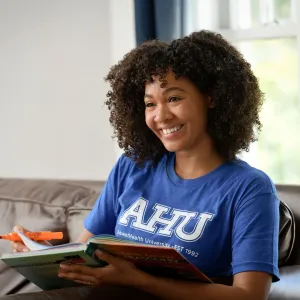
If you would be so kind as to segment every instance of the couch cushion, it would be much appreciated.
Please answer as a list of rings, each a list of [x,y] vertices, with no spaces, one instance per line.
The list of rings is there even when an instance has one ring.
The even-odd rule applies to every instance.
[[[65,235],[64,242],[68,241],[67,229],[66,225],[67,219],[67,211],[69,207],[73,206],[83,198],[85,198],[94,193],[94,191],[88,188],[63,182],[42,180],[32,180],[0,179],[0,209],[1,213],[0,224],[0,234],[4,234],[11,231],[15,224],[19,224],[31,230],[62,230]],[[6,241],[1,241],[0,248],[0,254],[10,249],[10,247]]]
[[[286,265],[289,259],[293,249],[295,240],[295,219],[293,214],[291,210],[287,204],[281,200],[280,203],[280,210],[279,243],[279,267]]]
[[[84,229],[84,220],[92,209],[103,188],[105,182],[101,181],[73,181],[70,183],[88,187],[91,191],[90,195],[84,198],[82,198],[77,201],[71,206],[68,209],[68,213],[67,228],[69,236],[70,241],[74,242],[79,236]]]
[[[288,265],[295,264],[300,265],[300,238],[299,234],[300,226],[300,186],[277,185],[276,187],[278,194],[278,198],[286,203],[294,214],[295,222],[295,231],[296,229],[295,240],[293,250],[291,255],[290,258],[287,263]]]
[[[68,212],[67,227],[68,232],[70,241],[74,242],[78,238],[80,234],[84,229],[84,220],[90,212],[92,209],[99,195],[98,193],[94,193],[94,194],[82,199],[79,201],[73,206],[68,208]]]
[[[69,207],[76,207],[76,203],[80,203],[81,200],[95,194],[95,191],[87,187],[73,183],[59,181],[45,180],[0,179],[0,210],[1,214],[0,221],[0,234],[4,234],[10,232],[15,224],[19,224],[33,231],[43,230],[62,231],[65,238],[61,241],[52,241],[53,244],[69,242],[69,237],[67,228],[68,210]],[[12,289],[16,289],[18,285],[24,284],[24,278],[13,270],[7,268],[1,260],[0,265],[0,296],[9,293]],[[11,250],[9,241],[0,241],[0,255]]]

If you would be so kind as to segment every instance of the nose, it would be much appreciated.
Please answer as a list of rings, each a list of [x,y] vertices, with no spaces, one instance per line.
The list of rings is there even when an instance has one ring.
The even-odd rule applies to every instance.
[[[157,106],[156,112],[155,116],[154,121],[158,123],[162,123],[166,121],[171,119],[172,118],[172,114],[170,110],[166,104],[161,105]]]

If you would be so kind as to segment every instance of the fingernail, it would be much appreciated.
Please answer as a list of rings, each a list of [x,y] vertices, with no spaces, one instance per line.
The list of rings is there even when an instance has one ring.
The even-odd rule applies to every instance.
[[[29,249],[25,248],[24,247],[23,252],[29,252]]]
[[[58,273],[58,277],[64,277],[64,274],[60,273]]]
[[[14,230],[15,232],[20,231],[22,231],[22,227],[18,225],[16,225],[15,227],[14,225]]]
[[[69,267],[65,264],[60,264],[60,268],[65,269],[67,269]]]

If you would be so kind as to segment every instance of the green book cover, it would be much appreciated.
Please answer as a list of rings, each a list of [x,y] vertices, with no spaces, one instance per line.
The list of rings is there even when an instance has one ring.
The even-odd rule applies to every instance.
[[[58,272],[60,263],[65,263],[80,264],[93,267],[105,267],[107,263],[98,259],[94,253],[97,248],[118,257],[131,261],[140,269],[155,276],[170,277],[178,279],[197,280],[207,282],[213,282],[201,272],[173,248],[149,245],[119,239],[113,236],[105,235],[91,237],[87,244],[79,243],[68,244],[50,247],[46,249],[28,252],[4,254],[0,259],[5,263],[16,270],[25,277],[43,290],[49,290],[75,286],[79,286],[79,284],[63,278],[58,277]]]
[[[49,290],[70,287],[79,286],[80,284],[74,282],[63,278],[58,277],[58,272],[60,263],[73,263],[91,266],[99,266],[99,262],[87,253],[86,250],[87,246],[84,244],[71,244],[61,247],[54,247],[49,249],[37,251],[18,253],[4,254],[0,259],[9,266],[13,268],[30,281],[37,285],[39,287],[44,290]]]

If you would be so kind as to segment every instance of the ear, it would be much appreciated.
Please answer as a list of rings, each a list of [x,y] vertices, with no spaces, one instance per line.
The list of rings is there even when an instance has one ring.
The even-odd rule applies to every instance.
[[[216,106],[216,105],[213,99],[209,96],[208,97],[208,108],[215,108]]]

